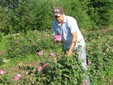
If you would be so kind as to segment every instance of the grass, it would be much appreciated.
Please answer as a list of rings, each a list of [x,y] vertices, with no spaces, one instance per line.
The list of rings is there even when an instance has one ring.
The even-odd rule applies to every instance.
[[[33,54],[31,55],[27,55],[23,58],[14,58],[8,59],[8,62],[3,64],[4,65],[0,65],[0,68],[3,69],[7,69],[15,67],[17,64],[22,63],[35,62],[38,60],[37,54]],[[4,51],[5,52],[7,48],[6,47],[7,42],[8,44],[7,38],[3,38],[1,42],[0,43],[0,51]]]
[[[5,63],[2,65],[0,67],[1,68],[5,69],[12,68],[19,64],[19,63],[23,63],[24,65],[24,63],[33,62],[37,62],[38,60],[38,59],[37,55],[29,55],[26,57],[21,59],[19,58],[13,58],[7,61],[9,62]]]

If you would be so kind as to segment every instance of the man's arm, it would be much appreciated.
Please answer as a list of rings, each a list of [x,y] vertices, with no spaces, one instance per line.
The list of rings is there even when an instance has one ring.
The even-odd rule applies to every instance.
[[[69,55],[71,55],[76,44],[77,38],[77,33],[75,32],[73,32],[71,33],[72,37],[72,41],[70,47],[71,48],[67,51],[65,52]]]

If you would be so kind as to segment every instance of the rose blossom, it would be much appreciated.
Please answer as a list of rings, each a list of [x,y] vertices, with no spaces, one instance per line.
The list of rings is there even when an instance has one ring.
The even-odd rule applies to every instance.
[[[87,81],[88,80],[84,80],[82,84],[82,85],[86,85]]]
[[[54,57],[55,55],[56,54],[52,52],[51,51],[50,56]]]
[[[44,63],[43,66],[44,67],[48,66],[48,63]]]
[[[14,81],[20,80],[20,77],[17,77],[17,76],[13,78],[13,82]]]
[[[42,67],[40,66],[38,66],[38,70],[37,68],[38,72],[41,72],[42,71]]]
[[[37,53],[39,54],[37,55],[42,56],[43,54],[43,50]]]
[[[0,74],[4,74],[6,72],[4,70],[0,70]]]
[[[22,75],[21,74],[17,74],[16,77],[22,77]]]
[[[21,80],[19,79],[23,76],[20,74],[16,74],[16,75],[13,79],[13,81]]]
[[[62,40],[62,36],[60,35],[55,35],[54,37],[54,41],[59,42]]]

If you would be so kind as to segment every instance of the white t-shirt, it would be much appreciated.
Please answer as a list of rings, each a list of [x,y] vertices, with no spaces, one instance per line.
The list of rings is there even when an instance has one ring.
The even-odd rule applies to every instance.
[[[64,15],[64,20],[62,25],[59,25],[57,21],[55,20],[53,21],[53,25],[52,26],[54,35],[59,34],[62,36],[64,43],[64,49],[69,49],[70,48],[71,40],[72,42],[72,37],[71,33],[74,32],[78,33],[77,34],[77,41],[75,47],[75,48],[79,46],[77,45],[85,46],[85,42],[83,36],[80,31],[78,27],[77,22],[73,17]]]

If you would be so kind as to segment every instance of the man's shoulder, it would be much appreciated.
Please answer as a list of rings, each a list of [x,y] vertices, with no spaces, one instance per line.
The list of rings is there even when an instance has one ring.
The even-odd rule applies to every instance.
[[[74,17],[65,15],[67,21],[76,21],[76,19]]]
[[[56,20],[53,20],[52,24],[56,24],[57,23]]]
[[[76,19],[74,17],[70,16],[66,16],[66,23],[69,24],[73,24],[77,23]]]

